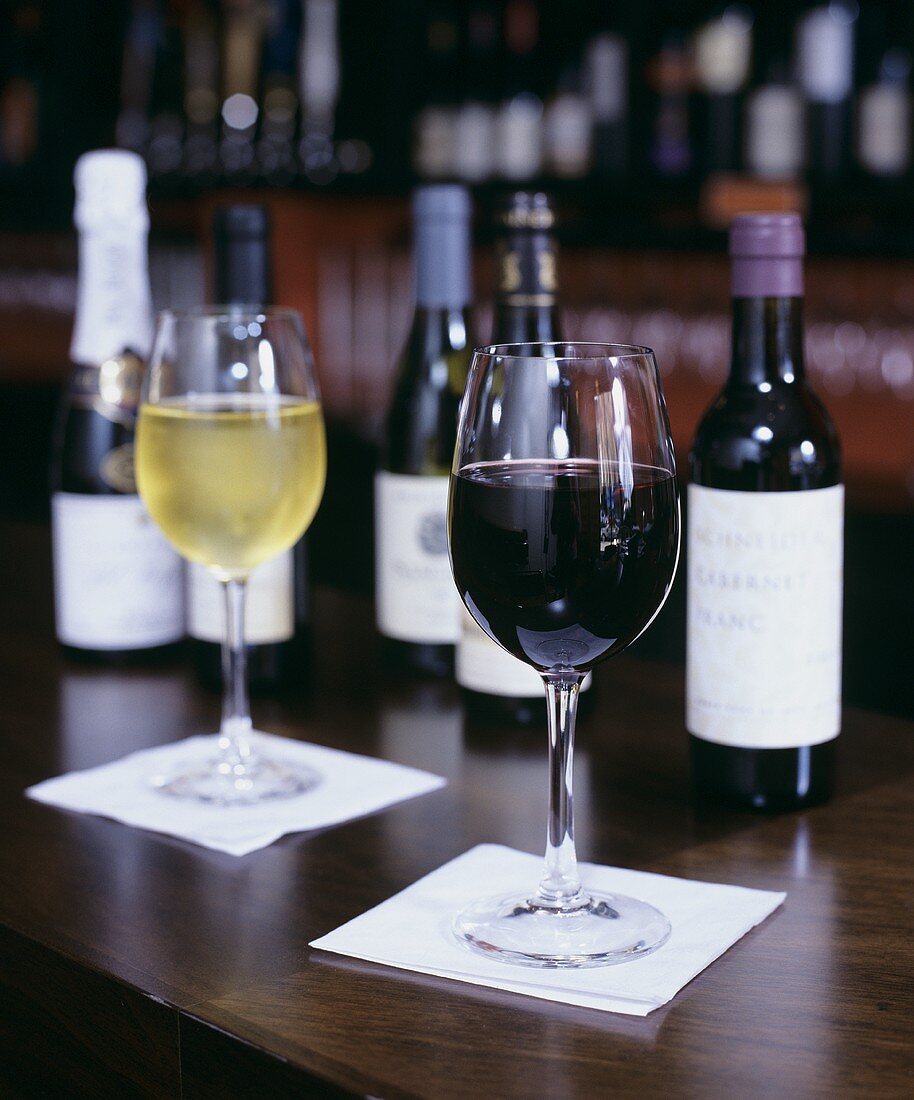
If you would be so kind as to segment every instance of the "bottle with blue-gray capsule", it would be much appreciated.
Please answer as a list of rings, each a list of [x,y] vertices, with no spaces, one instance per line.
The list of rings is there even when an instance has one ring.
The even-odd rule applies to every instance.
[[[423,675],[446,676],[452,672],[454,647],[459,633],[459,599],[451,574],[447,550],[446,519],[449,473],[454,451],[459,403],[463,393],[472,345],[469,318],[471,295],[471,204],[468,190],[455,184],[418,187],[413,196],[416,309],[401,359],[375,482],[375,543],[377,624],[392,663],[403,670]]]

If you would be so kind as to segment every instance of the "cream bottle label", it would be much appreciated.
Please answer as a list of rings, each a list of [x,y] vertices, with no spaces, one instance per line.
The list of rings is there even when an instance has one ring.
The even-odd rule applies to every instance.
[[[687,729],[707,741],[744,748],[786,748],[818,744],[834,738],[840,730],[844,486],[801,492],[758,493],[721,490],[691,485],[688,497]]]
[[[80,648],[106,650],[145,648],[174,642],[185,634],[181,560],[149,517],[138,495],[88,495],[58,492],[52,498],[53,545],[57,636],[65,644]]]
[[[461,613],[461,633],[457,645],[455,660],[455,674],[458,684],[472,691],[496,696],[514,698],[533,698],[546,695],[543,680],[537,671],[490,639],[464,607]],[[588,690],[593,679],[589,672],[580,686],[582,691]]]
[[[459,599],[449,564],[446,525],[448,478],[402,475],[380,470],[375,479],[376,572],[377,621],[380,632],[388,637],[408,642],[432,644],[455,644],[459,634]]]
[[[277,643],[291,639],[294,633],[294,584],[293,553],[291,549],[253,569],[247,581],[245,601],[245,642],[250,645]],[[225,639],[227,630],[224,598],[221,584],[206,567],[196,563],[189,563],[187,569],[188,634],[200,640],[219,643]]]

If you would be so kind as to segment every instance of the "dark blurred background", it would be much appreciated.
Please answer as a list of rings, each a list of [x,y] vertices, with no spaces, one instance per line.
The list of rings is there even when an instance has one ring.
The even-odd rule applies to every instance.
[[[904,0],[739,3],[494,0],[115,0],[89,5],[72,0],[5,0],[0,18],[0,515],[41,521],[47,510],[47,461],[54,411],[66,371],[76,284],[72,168],[81,151],[113,144],[137,150],[148,162],[152,219],[150,272],[157,306],[192,304],[207,297],[210,219],[219,202],[247,197],[272,207],[277,300],[302,310],[315,348],[331,430],[331,481],[314,536],[318,579],[368,591],[372,584],[370,477],[393,369],[411,307],[407,193],[418,180],[458,179],[472,186],[476,203],[477,337],[484,342],[489,324],[492,272],[488,210],[506,187],[546,186],[561,209],[561,287],[569,336],[649,343],[659,353],[681,465],[698,419],[727,374],[729,328],[725,229],[738,209],[801,209],[809,237],[807,340],[809,374],[837,421],[845,450],[848,491],[846,693],[851,702],[914,716],[910,621],[914,618],[914,175],[910,69],[914,45],[914,5]],[[680,590],[658,626],[640,643],[647,656],[682,657]]]

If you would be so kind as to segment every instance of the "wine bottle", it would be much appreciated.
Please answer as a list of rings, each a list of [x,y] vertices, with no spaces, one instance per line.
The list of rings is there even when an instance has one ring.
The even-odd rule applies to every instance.
[[[495,128],[497,173],[504,179],[522,181],[536,177],[542,169],[543,147],[543,105],[537,84],[542,75],[539,60],[539,8],[530,0],[507,0],[503,15],[503,35],[505,47],[504,72],[504,96],[497,112]]]
[[[731,4],[717,17],[704,24],[694,36],[695,65],[699,86],[704,95],[703,128],[701,143],[704,154],[704,167],[707,173],[736,171],[741,159],[741,94],[749,75],[752,41],[752,17],[749,10]]]
[[[146,171],[141,157],[128,151],[105,150],[84,154],[75,165],[76,223],[79,233],[79,271],[77,305],[71,348],[73,368],[58,418],[51,471],[53,556],[57,637],[70,653],[116,661],[157,656],[180,641],[184,633],[181,562],[147,514],[136,492],[133,463],[134,430],[144,359],[148,352],[153,323],[147,261],[148,215],[145,202]]]
[[[416,310],[400,366],[375,485],[377,625],[393,663],[427,675],[448,676],[453,666],[453,648],[459,632],[459,599],[451,574],[447,552],[446,517],[449,473],[454,451],[458,406],[465,385],[470,347],[468,309],[470,298],[470,199],[467,190],[455,184],[418,187],[413,196]]]
[[[548,196],[541,192],[518,192],[511,194],[498,212],[496,304],[493,326],[493,344],[560,341],[562,337],[557,298],[557,246],[553,231],[555,216]],[[539,725],[543,722],[545,690],[539,673],[492,641],[464,609],[456,651],[455,672],[468,711],[479,718],[506,721],[521,725]],[[589,676],[582,687],[586,690],[591,685]]]
[[[859,11],[856,1],[835,0],[827,5],[813,8],[802,17],[797,26],[797,75],[807,101],[807,124],[808,170],[815,181],[823,183],[839,178],[847,170],[851,145],[851,131],[854,52],[854,27]]]
[[[804,105],[799,91],[788,79],[788,67],[785,59],[775,58],[768,67],[764,82],[752,90],[747,98],[745,154],[746,167],[750,174],[763,179],[788,180],[797,178],[802,172],[806,157],[804,123]]]
[[[463,100],[455,116],[453,161],[456,177],[468,183],[477,183],[487,179],[494,173],[495,161],[494,131],[496,114],[494,81],[497,71],[498,26],[496,9],[491,2],[478,2],[473,4],[467,16],[466,35],[466,88]]]
[[[803,228],[795,213],[737,216],[731,230],[733,317],[731,370],[725,387],[701,422],[693,445],[688,503],[687,719],[695,786],[700,796],[741,807],[772,811],[794,809],[826,800],[831,790],[835,738],[840,730],[843,497],[839,441],[827,412],[805,382],[803,358]]]
[[[908,86],[911,68],[911,56],[905,49],[888,49],[880,61],[877,81],[864,87],[859,94],[857,117],[857,155],[860,164],[867,173],[881,178],[900,177],[907,172],[911,164],[911,97]]]
[[[422,60],[423,80],[423,106],[415,120],[415,138],[413,156],[413,168],[424,179],[445,179],[458,174],[456,135],[458,112],[455,100],[460,69],[458,50],[459,34],[455,13],[451,4],[436,2],[425,7],[425,40]]]
[[[310,595],[307,566],[307,535],[294,548],[255,568],[249,578],[246,596],[245,635],[250,689],[265,692],[302,685],[307,675],[311,637],[310,624]],[[228,307],[266,305],[273,301],[269,240],[269,220],[267,208],[254,204],[239,204],[217,208],[214,219],[214,295],[217,302]],[[207,686],[218,689],[222,683],[221,644],[226,635],[225,610],[221,585],[204,566],[191,563],[186,567],[188,626],[197,677]]]
[[[593,39],[587,47],[586,62],[591,111],[593,122],[593,165],[596,176],[601,179],[615,180],[624,177],[629,163],[629,144],[628,121],[630,110],[628,79],[628,44],[626,38],[616,33],[602,33]]]

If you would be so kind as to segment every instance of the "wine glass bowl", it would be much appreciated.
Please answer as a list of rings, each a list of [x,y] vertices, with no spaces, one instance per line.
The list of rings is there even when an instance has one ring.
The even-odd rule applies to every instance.
[[[290,549],[307,529],[320,503],[326,474],[325,434],[313,364],[301,320],[295,311],[252,307],[217,307],[183,312],[165,311],[159,317],[142,399],[137,434],[137,477],[139,491],[153,519],[184,558],[207,567],[223,585],[227,633],[223,659],[225,693],[218,759],[188,773],[161,781],[162,790],[177,796],[222,803],[248,803],[301,793],[318,780],[310,770],[264,757],[251,723],[247,698],[243,615],[245,583],[253,567]]]
[[[494,346],[476,351],[464,395],[450,489],[449,542],[454,579],[468,611],[491,638],[538,671],[546,684],[550,740],[550,803],[546,874],[537,892],[530,896],[485,900],[461,912],[454,927],[459,939],[489,956],[533,966],[590,966],[617,962],[656,949],[670,932],[666,918],[642,902],[584,891],[577,874],[573,838],[571,766],[575,711],[580,682],[593,665],[624,649],[648,627],[669,594],[678,561],[680,525],[674,458],[659,373],[649,348],[604,344],[536,343]]]

